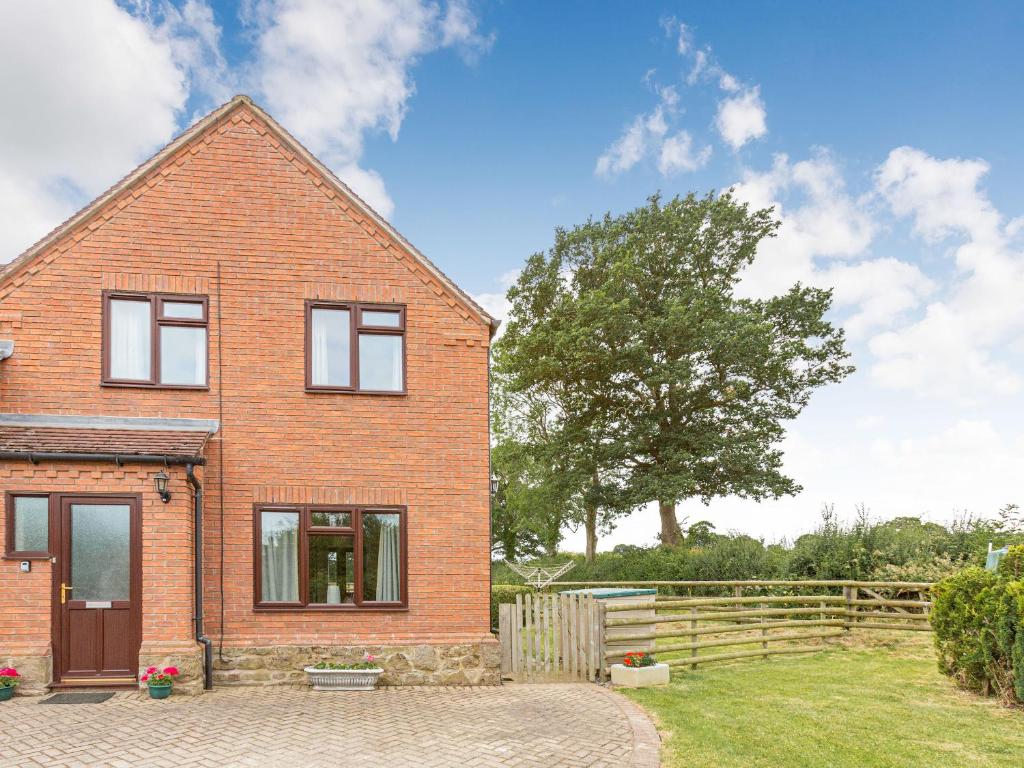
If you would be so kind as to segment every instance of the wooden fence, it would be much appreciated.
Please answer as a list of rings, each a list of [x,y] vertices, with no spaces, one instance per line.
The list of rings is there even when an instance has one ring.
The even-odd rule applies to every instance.
[[[535,594],[517,595],[515,604],[499,605],[499,635],[501,647],[501,668],[503,678],[526,682],[553,681],[592,681],[601,674],[603,655],[603,625],[599,602],[587,593],[568,594]]]
[[[658,595],[653,616],[616,617],[621,612],[633,612],[651,605],[638,602],[620,602],[600,607],[607,633],[615,627],[617,642],[654,643],[659,659],[672,667],[696,669],[698,664],[786,654],[821,651],[821,641],[840,637],[854,630],[929,631],[930,600],[925,599],[932,585],[918,582],[791,581],[722,581],[718,582],[646,582],[642,586],[663,586],[692,593],[685,595]],[[605,649],[605,666],[618,660],[620,651]],[[712,596],[694,596],[692,592],[709,590],[726,593]],[[630,626],[643,629],[629,633]],[[770,594],[776,590],[789,594]]]
[[[552,589],[588,587],[658,587],[660,592],[653,603],[628,600],[597,600],[587,593],[518,595],[515,604],[500,605],[499,618],[503,678],[523,681],[603,679],[627,649],[651,649],[671,667],[696,669],[699,664],[730,660],[819,651],[822,642],[859,630],[929,631],[930,582],[819,581],[667,581],[645,582],[564,582],[552,584]]]

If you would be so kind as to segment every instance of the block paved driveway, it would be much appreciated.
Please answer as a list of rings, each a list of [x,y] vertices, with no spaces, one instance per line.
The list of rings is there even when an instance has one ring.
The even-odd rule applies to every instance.
[[[593,684],[518,685],[480,688],[393,688],[372,692],[317,693],[303,688],[221,688],[195,698],[177,697],[155,702],[136,692],[122,692],[101,704],[42,705],[40,697],[17,697],[0,705],[0,766],[149,766],[185,768],[204,766],[284,766],[294,768],[321,766],[365,766],[369,768],[529,766],[548,768],[657,768],[659,742],[649,718],[623,696]]]

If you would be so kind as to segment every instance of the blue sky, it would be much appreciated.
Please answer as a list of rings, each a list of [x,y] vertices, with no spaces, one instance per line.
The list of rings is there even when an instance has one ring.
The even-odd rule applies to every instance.
[[[861,502],[878,518],[911,513],[944,520],[963,510],[988,515],[1004,502],[1024,502],[1019,468],[1024,464],[1024,313],[1016,297],[1024,290],[1024,131],[1024,61],[1019,44],[1024,8],[1020,3],[862,2],[858,3],[500,2],[493,0],[250,0],[241,4],[196,0],[83,0],[71,5],[44,0],[0,9],[0,105],[19,119],[0,123],[0,260],[8,260],[149,155],[191,120],[240,91],[250,93],[467,290],[500,315],[505,283],[529,253],[548,247],[554,228],[634,207],[657,190],[667,195],[737,186],[737,194],[756,205],[774,204],[783,223],[781,238],[765,248],[741,289],[752,296],[773,293],[797,279],[836,288],[834,320],[848,328],[857,374],[818,396],[789,432],[786,466],[807,489],[796,498],[762,504],[726,498],[707,509],[685,504],[680,514],[774,539],[813,527],[822,504],[832,502],[845,517]],[[656,530],[654,511],[642,509],[601,542],[650,542]]]

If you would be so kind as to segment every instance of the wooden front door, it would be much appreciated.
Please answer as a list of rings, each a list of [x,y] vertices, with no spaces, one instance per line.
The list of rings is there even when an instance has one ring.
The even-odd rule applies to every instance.
[[[140,642],[141,594],[141,546],[138,499],[133,496],[61,496],[59,500],[59,548],[56,569],[55,601],[57,605],[54,647],[57,651],[55,677],[62,684],[87,683],[113,678],[134,680],[137,673]]]

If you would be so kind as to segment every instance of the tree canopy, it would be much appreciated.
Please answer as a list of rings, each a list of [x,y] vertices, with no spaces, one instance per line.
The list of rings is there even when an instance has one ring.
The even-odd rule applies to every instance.
[[[770,209],[752,210],[728,193],[663,199],[653,195],[645,206],[619,216],[609,215],[557,233],[551,251],[532,255],[509,293],[511,310],[504,335],[495,346],[496,369],[507,393],[539,399],[551,405],[558,457],[584,509],[602,509],[607,525],[620,513],[649,502],[660,504],[662,544],[677,545],[683,536],[676,516],[676,503],[732,495],[757,499],[794,494],[800,485],[782,472],[784,424],[802,412],[814,390],[849,375],[843,332],[824,319],[831,302],[831,291],[797,284],[783,294],[766,298],[746,298],[736,290],[761,241],[774,236],[779,225]]]

